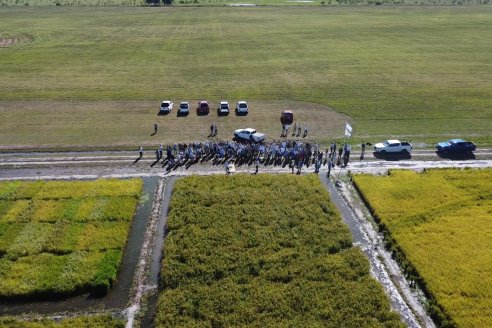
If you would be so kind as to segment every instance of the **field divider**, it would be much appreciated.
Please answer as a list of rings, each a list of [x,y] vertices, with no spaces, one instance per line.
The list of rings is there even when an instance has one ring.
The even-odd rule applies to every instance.
[[[350,193],[349,186],[344,181],[338,190],[324,174],[320,178],[330,194],[331,199],[340,212],[343,219],[351,231],[354,240],[353,244],[358,247],[366,254],[371,266],[371,273],[380,283],[389,297],[392,308],[399,313],[404,323],[409,327],[420,327],[435,328],[433,321],[429,317],[420,302],[410,289],[408,281],[406,280],[397,263],[391,260],[391,255],[385,251],[381,244],[380,236],[366,219],[361,209],[356,206],[355,201]]]
[[[156,251],[161,252],[161,248],[154,246],[157,244],[163,245],[158,236],[161,236],[160,230],[163,230],[163,222],[167,216],[167,206],[163,206],[164,191],[171,187],[165,179],[160,178],[154,196],[152,206],[150,213],[150,218],[144,235],[144,239],[139,257],[133,285],[131,291],[131,296],[127,307],[124,311],[127,321],[125,327],[130,328],[135,326],[136,317],[138,316],[142,306],[142,302],[146,295],[150,293],[156,293],[158,286],[158,274],[153,280],[153,275],[148,275],[151,268]],[[166,214],[162,211],[166,209]]]

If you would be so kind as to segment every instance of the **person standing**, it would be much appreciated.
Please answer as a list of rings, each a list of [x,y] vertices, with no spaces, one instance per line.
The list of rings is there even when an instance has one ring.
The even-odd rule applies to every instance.
[[[297,128],[296,130],[296,123],[294,123],[293,131],[292,136],[293,138],[295,136]]]
[[[143,156],[143,152],[144,150],[142,146],[140,146],[139,149],[139,158],[142,158]]]
[[[327,176],[329,179],[331,171],[331,170],[333,166],[333,163],[331,159],[328,161],[328,167]]]
[[[210,129],[210,137],[212,137],[214,133],[214,126],[215,125],[211,124]]]
[[[301,129],[302,131],[301,126],[301,124],[298,125],[297,137],[299,137],[301,134]]]
[[[258,173],[260,161],[258,155],[255,159],[255,170],[254,174],[256,175]]]
[[[308,131],[308,127],[306,124],[304,127],[304,131],[303,138],[307,137]]]
[[[163,147],[161,143],[158,150],[159,153],[158,160],[162,158],[163,156]]]
[[[154,135],[157,133],[158,129],[158,125],[156,122],[154,125]]]
[[[364,159],[365,151],[365,147],[366,147],[365,143],[362,143],[361,148],[362,150],[361,151],[360,160],[363,160]]]

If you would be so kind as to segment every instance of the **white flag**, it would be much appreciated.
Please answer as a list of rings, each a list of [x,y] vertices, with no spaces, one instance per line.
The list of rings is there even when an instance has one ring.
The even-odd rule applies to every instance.
[[[347,137],[351,137],[352,133],[352,128],[346,121],[345,130],[345,136]]]

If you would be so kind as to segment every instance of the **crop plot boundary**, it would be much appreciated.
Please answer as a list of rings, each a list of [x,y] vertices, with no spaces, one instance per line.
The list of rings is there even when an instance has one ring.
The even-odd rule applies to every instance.
[[[87,293],[80,295],[54,301],[6,301],[0,302],[0,316],[7,315],[20,315],[21,318],[26,319],[42,316],[58,319],[69,317],[73,317],[80,314],[87,315],[110,314],[115,317],[121,317],[123,308],[125,307],[131,296],[131,286],[135,275],[140,248],[143,243],[142,225],[145,229],[150,218],[151,202],[146,199],[145,194],[152,194],[157,185],[157,179],[154,177],[143,178],[144,182],[142,197],[141,201],[135,212],[120,266],[116,282],[105,296],[100,298],[90,297]],[[132,251],[136,244],[136,250]],[[79,176],[78,180],[84,179]]]
[[[409,282],[407,281],[398,264],[392,258],[390,253],[384,249],[383,238],[377,231],[372,224],[373,220],[364,204],[357,194],[350,182],[345,181],[341,181],[341,187],[337,190],[334,185],[323,175],[320,177],[330,194],[332,201],[337,207],[341,213],[343,220],[350,228],[354,241],[354,245],[359,247],[366,255],[371,265],[371,273],[374,277],[382,286],[389,298],[393,310],[400,314],[401,318],[408,327],[419,327],[436,328],[435,324],[428,315],[422,303],[425,302],[425,298],[419,290],[412,289]]]

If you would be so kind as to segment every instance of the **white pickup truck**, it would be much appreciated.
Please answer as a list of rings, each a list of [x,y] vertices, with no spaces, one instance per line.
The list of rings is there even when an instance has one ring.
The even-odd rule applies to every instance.
[[[383,154],[388,153],[411,153],[413,146],[408,142],[401,142],[398,140],[388,140],[381,143],[376,143],[374,146],[374,151],[377,153]]]
[[[266,136],[265,134],[256,132],[256,130],[251,128],[248,128],[244,129],[239,129],[235,130],[234,135],[235,139],[241,139],[249,141],[259,142],[265,140]]]

